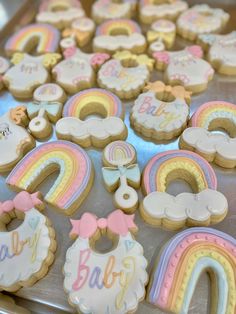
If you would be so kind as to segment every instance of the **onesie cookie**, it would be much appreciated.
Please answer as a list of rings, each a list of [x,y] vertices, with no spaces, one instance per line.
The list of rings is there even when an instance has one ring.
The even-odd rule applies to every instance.
[[[67,215],[73,214],[79,207],[86,197],[92,187],[94,176],[94,172],[92,163],[86,152],[79,146],[66,141],[54,141],[45,143],[38,146],[23,158],[12,171],[7,178],[6,182],[11,188],[19,190],[26,190],[31,192],[51,174],[59,170],[59,175],[48,192],[45,197],[45,201]]]
[[[96,34],[93,40],[93,47],[94,51],[99,52],[104,52],[112,54],[119,50],[128,50],[134,53],[140,54],[144,52],[146,48],[146,42],[145,38],[142,34],[140,26],[135,22],[131,20],[127,19],[115,19],[106,21],[97,27]]]
[[[142,185],[143,193],[146,195],[140,207],[140,212],[143,219],[150,224],[156,226],[160,226],[172,230],[177,230],[185,226],[206,226],[217,223],[223,220],[227,213],[228,209],[228,202],[224,195],[217,190],[217,179],[214,170],[207,161],[195,153],[183,150],[172,150],[155,155],[146,166],[142,176]],[[194,193],[183,193],[173,196],[166,192],[167,187],[171,181],[177,179],[181,179],[186,181],[191,187]]]
[[[130,119],[132,127],[139,133],[154,140],[169,140],[179,135],[186,127],[189,115],[189,107],[191,99],[190,97],[191,93],[186,91],[183,86],[174,86],[176,87],[167,86],[160,81],[148,84],[144,89],[144,93],[140,94],[134,103],[134,105],[131,110]]]
[[[190,303],[198,282],[203,272],[207,272],[211,282],[211,296],[218,296],[211,298],[210,313],[223,313],[234,314],[236,310],[236,301],[235,297],[236,293],[236,276],[235,272],[236,266],[236,240],[227,234],[215,229],[201,227],[203,228],[192,228],[181,232],[174,236],[164,247],[160,252],[152,272],[147,294],[147,301],[165,311],[173,313],[188,313],[190,307]]]
[[[208,102],[199,107],[198,109],[191,118],[191,126],[184,131],[180,139],[179,144],[181,148],[195,151],[210,162],[214,162],[218,165],[225,168],[232,168],[236,167],[236,105],[222,101],[211,101],[213,102]],[[224,129],[229,134],[217,133],[211,133],[212,130]]]
[[[53,263],[54,257],[54,253],[56,249],[55,232],[51,225],[51,223],[47,217],[39,212],[45,207],[38,192],[33,194],[23,191],[16,195],[14,199],[0,202],[0,248],[1,256],[0,279],[0,290],[13,292],[18,290],[22,287],[31,286],[47,274],[49,266]],[[12,231],[8,231],[6,227],[9,222],[15,218],[22,219],[23,223],[18,227]]]
[[[105,218],[98,219],[94,214],[86,212],[82,216],[80,220],[71,220],[72,228],[70,235],[73,239],[77,238],[66,254],[66,259],[63,272],[65,276],[64,283],[64,288],[69,297],[69,302],[78,312],[85,313],[102,314],[106,313],[119,314],[132,313],[136,311],[139,302],[144,298],[145,292],[145,288],[148,278],[146,270],[147,262],[143,254],[143,248],[134,238],[132,233],[138,230],[134,222],[134,215],[126,215],[120,210],[115,210]],[[96,251],[96,242],[102,234],[112,239],[114,244],[110,251],[103,253]]]
[[[108,191],[111,192],[116,191],[114,195],[114,203],[117,208],[119,208],[128,213],[132,212],[137,208],[138,204],[138,195],[134,188],[138,189],[140,185],[140,178],[141,176],[139,167],[136,161],[136,152],[134,147],[130,144],[126,142],[122,141],[116,141],[111,143],[106,146],[103,152],[103,165],[106,166],[102,168],[102,172],[105,185]]]
[[[89,89],[76,94],[66,102],[63,112],[63,118],[58,121],[56,125],[56,133],[58,138],[68,140],[74,142],[79,145],[85,147],[94,146],[92,147],[102,148],[111,142],[120,139],[126,139],[127,135],[127,128],[123,121],[125,112],[124,108],[119,98],[110,92],[102,89],[95,88]],[[99,114],[105,118],[92,117],[86,120],[84,119],[89,115]]]
[[[221,9],[214,9],[210,7],[206,4],[200,4],[192,7],[186,11],[181,14],[177,21],[177,28],[178,34],[185,38],[189,40],[195,41],[200,34],[209,33],[213,33],[220,32],[229,20],[230,15]]]
[[[185,89],[190,91],[194,93],[198,93],[203,91],[207,88],[208,82],[212,80],[214,73],[212,66],[206,61],[202,59],[203,57],[203,52],[201,47],[196,45],[187,47],[183,50],[171,52],[166,51],[153,53],[153,56],[156,60],[156,66],[158,70],[164,71],[164,78],[165,82],[171,85],[181,85],[185,87]]]
[[[10,66],[10,63],[6,58],[0,57],[0,92],[4,85],[3,82],[3,74],[7,71]]]

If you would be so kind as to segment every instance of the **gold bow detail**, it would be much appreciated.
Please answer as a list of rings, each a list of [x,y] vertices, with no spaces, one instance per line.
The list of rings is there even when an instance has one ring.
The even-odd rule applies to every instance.
[[[145,65],[148,67],[149,71],[152,71],[155,63],[154,59],[150,58],[145,54],[138,55],[134,54],[129,51],[117,51],[113,56],[113,58],[117,59],[121,61],[122,61],[128,65],[132,65],[132,63],[137,63],[140,65]]]

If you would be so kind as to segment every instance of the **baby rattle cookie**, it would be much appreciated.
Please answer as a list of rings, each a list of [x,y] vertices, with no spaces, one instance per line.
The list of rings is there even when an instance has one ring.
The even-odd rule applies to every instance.
[[[187,47],[183,50],[171,52],[166,51],[153,53],[153,56],[156,60],[156,66],[158,70],[164,71],[164,78],[165,82],[171,85],[180,85],[184,86],[186,90],[190,91],[193,93],[199,93],[203,91],[207,88],[208,82],[212,80],[214,73],[212,66],[206,61],[202,59],[203,57],[203,49],[199,46],[196,45]]]
[[[209,33],[213,33],[220,32],[227,23],[229,19],[230,15],[221,9],[214,9],[210,7],[206,4],[200,4],[192,7],[180,15],[177,21],[177,31],[180,36],[189,40],[195,41],[200,34]]]
[[[59,175],[48,192],[45,197],[45,201],[67,215],[71,215],[76,211],[87,196],[92,186],[94,177],[94,171],[92,163],[86,152],[79,146],[67,141],[54,141],[45,143],[38,146],[24,157],[11,172],[5,181],[11,188],[19,190],[27,190],[32,192],[37,186],[53,173],[59,170]]]
[[[24,314],[28,314],[32,313],[28,310],[22,307],[17,305],[15,302],[15,300],[11,297],[7,295],[0,293],[0,312],[5,313],[11,313]]]
[[[107,313],[118,314],[133,313],[137,308],[140,301],[144,298],[145,292],[145,288],[148,278],[146,270],[147,262],[143,254],[143,247],[133,238],[132,233],[138,230],[134,222],[134,215],[126,215],[120,210],[115,210],[105,218],[98,219],[94,214],[86,212],[82,216],[80,220],[71,220],[72,228],[70,235],[73,239],[77,237],[76,240],[66,253],[66,260],[63,271],[65,276],[64,283],[64,288],[69,297],[69,303],[82,313],[102,314]],[[104,254],[96,251],[96,242],[102,234],[112,239],[114,244],[112,249]]]
[[[13,292],[18,290],[22,287],[31,286],[47,274],[49,266],[53,263],[55,250],[56,250],[55,232],[51,225],[51,223],[47,217],[40,213],[40,210],[44,209],[44,205],[40,197],[39,191],[33,194],[23,191],[16,195],[14,199],[0,202],[0,250],[1,254],[0,281],[0,290],[10,291]],[[6,225],[14,218],[22,219],[23,223],[18,227],[11,231],[7,230]]]
[[[160,81],[148,84],[144,89],[144,93],[140,94],[134,103],[134,105],[131,109],[130,119],[132,127],[139,133],[149,138],[156,140],[169,140],[179,135],[186,127],[189,115],[189,109],[191,92],[187,92],[182,86],[167,86]]]
[[[199,107],[192,117],[191,120],[191,126],[184,131],[180,139],[179,144],[181,148],[195,151],[210,162],[214,162],[218,165],[225,168],[232,168],[236,167],[236,105],[222,101],[211,101],[213,102],[208,102]],[[223,129],[229,134],[223,134],[211,133],[212,130]]]
[[[124,50],[128,50],[134,53],[139,54],[145,52],[146,46],[146,40],[143,34],[142,34],[140,26],[135,22],[131,20],[127,19],[115,19],[106,21],[97,27],[96,34],[93,40],[93,47],[94,51],[99,52],[105,52],[111,54],[115,53],[117,51]]]
[[[94,88],[92,89],[88,89],[76,94],[67,101],[64,107],[63,114],[63,118],[58,121],[56,125],[56,133],[58,138],[68,140],[74,142],[79,145],[85,147],[93,146],[101,149],[111,142],[120,139],[126,139],[127,135],[127,129],[125,123],[123,122],[125,111],[120,99],[115,95],[110,92],[103,89]],[[94,114],[98,114],[103,116],[105,118],[92,117],[89,119],[85,120],[86,116]]]
[[[98,72],[97,78],[98,84],[101,87],[110,90],[122,99],[130,99],[136,97],[140,92],[149,80],[150,76],[150,72],[153,70],[154,60],[150,58],[146,55],[135,55],[128,51],[123,51],[115,53],[112,59],[103,64]]]
[[[106,166],[102,168],[102,172],[105,185],[108,191],[111,192],[116,191],[114,195],[114,202],[116,207],[121,209],[127,213],[131,213],[137,208],[138,204],[138,193],[134,190],[140,188],[140,179],[141,175],[139,167],[136,161],[136,152],[134,147],[130,144],[126,142],[122,141],[116,141],[111,143],[106,146],[103,152],[103,165]]]
[[[0,56],[0,92],[1,90],[4,86],[3,81],[3,74],[8,70],[10,66],[10,62],[7,59]]]
[[[146,195],[140,207],[140,212],[143,219],[150,224],[156,226],[160,226],[172,230],[177,230],[185,226],[206,226],[217,223],[223,220],[227,213],[228,209],[228,202],[224,195],[217,190],[217,179],[214,170],[207,161],[195,153],[183,150],[172,150],[155,155],[146,166],[142,176],[142,185],[143,193]],[[186,181],[192,188],[195,193],[183,193],[173,196],[166,192],[167,187],[171,181],[177,179],[181,179]]]
[[[211,295],[216,296],[211,298],[210,313],[223,313],[234,314],[236,310],[236,301],[235,297],[236,293],[236,276],[235,272],[236,266],[236,240],[227,234],[215,229],[209,228],[199,228],[195,227],[181,232],[174,236],[164,247],[157,258],[151,277],[148,288],[147,297],[147,301],[160,308],[165,311],[173,313],[188,313],[191,300],[200,278],[203,272],[207,272],[211,281]]]

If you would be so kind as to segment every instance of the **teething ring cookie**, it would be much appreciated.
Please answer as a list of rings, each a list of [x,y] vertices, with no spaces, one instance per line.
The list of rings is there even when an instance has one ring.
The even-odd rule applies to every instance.
[[[143,173],[142,187],[144,195],[147,195],[142,202],[140,210],[142,216],[145,221],[156,226],[162,226],[168,229],[176,230],[185,226],[204,226],[222,221],[227,214],[228,206],[227,200],[223,194],[217,191],[217,179],[214,170],[207,161],[195,153],[183,150],[173,150],[155,155],[147,164]],[[170,181],[180,179],[187,181],[193,189],[194,193],[180,193],[176,197],[165,192]]]
[[[198,108],[198,109],[191,118],[191,127],[187,128],[183,133],[180,140],[180,147],[186,149],[197,152],[207,160],[210,162],[214,162],[219,165],[226,168],[232,168],[236,167],[236,105],[222,101],[213,101],[204,104]],[[212,130],[224,129],[228,134],[223,134],[211,133]]]
[[[64,267],[64,289],[69,295],[69,303],[82,313],[91,313],[95,314],[104,313],[120,314],[131,313],[135,311],[139,302],[143,299],[145,292],[145,285],[148,279],[146,271],[147,262],[143,255],[143,248],[133,237],[131,233],[137,231],[137,227],[134,223],[134,215],[126,215],[120,210],[115,210],[106,219],[102,218],[98,219],[94,214],[88,212],[83,214],[80,220],[70,220],[73,227],[70,236],[77,239],[68,250],[66,256],[66,261]],[[113,248],[104,254],[96,250],[96,242],[102,234],[113,240]]]
[[[130,119],[132,127],[139,133],[149,138],[156,140],[169,140],[179,135],[185,127],[186,127],[189,115],[189,106],[191,98],[190,97],[191,93],[186,91],[183,86],[174,86],[176,87],[167,86],[160,81],[149,83],[144,89],[145,92],[139,95],[137,99],[135,100],[134,105],[131,110]]]
[[[45,276],[54,259],[54,253],[56,249],[55,232],[52,228],[49,220],[36,209],[43,209],[44,205],[40,198],[39,192],[32,194],[25,192],[21,192],[12,200],[0,202],[0,265],[0,290],[11,291],[16,291],[23,286],[30,286],[40,279]],[[5,226],[14,218],[23,219],[23,223],[14,230],[10,231],[6,230]]]

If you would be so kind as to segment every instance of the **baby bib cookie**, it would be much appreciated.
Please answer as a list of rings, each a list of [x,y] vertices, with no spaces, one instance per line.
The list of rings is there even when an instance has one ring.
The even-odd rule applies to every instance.
[[[89,147],[91,146],[99,148],[103,148],[110,142],[120,139],[126,139],[127,135],[127,129],[125,123],[123,122],[125,111],[120,99],[115,95],[110,92],[103,89],[94,88],[92,89],[88,89],[76,94],[66,102],[63,112],[63,118],[58,121],[56,125],[56,133],[58,138],[71,141],[83,147]],[[102,116],[105,118],[92,117],[89,119],[85,120],[86,117],[93,114]]]
[[[179,35],[189,40],[195,41],[200,34],[209,33],[213,33],[220,32],[229,20],[230,15],[221,9],[214,9],[210,7],[206,4],[200,4],[192,7],[186,11],[181,14],[177,21],[177,30]]]
[[[6,179],[6,182],[12,189],[33,191],[43,181],[54,172],[59,171],[59,175],[48,192],[45,197],[45,201],[67,215],[73,214],[79,207],[86,197],[92,187],[94,176],[94,171],[92,163],[86,152],[79,146],[67,141],[53,141],[51,142],[44,143],[34,149],[23,158],[12,171]]]
[[[208,102],[199,107],[192,117],[191,120],[191,126],[184,131],[179,142],[180,147],[188,150],[195,151],[210,162],[214,162],[218,165],[225,168],[232,168],[236,167],[236,105],[234,104],[222,101],[211,101],[213,102]],[[225,130],[228,134],[218,133],[211,133],[212,130],[216,130],[221,129]]]
[[[223,313],[234,314],[236,310],[236,301],[235,297],[236,293],[236,276],[235,272],[236,264],[236,240],[227,234],[212,228],[192,228],[181,232],[174,236],[164,247],[157,258],[151,277],[148,288],[147,297],[147,301],[165,311],[173,313],[188,313],[190,307],[190,303],[199,279],[203,272],[208,272],[211,283],[211,297],[210,313]]]
[[[134,105],[131,110],[130,119],[132,127],[139,133],[149,138],[156,140],[169,140],[179,135],[186,127],[189,116],[189,107],[191,99],[190,97],[191,93],[186,91],[183,86],[174,86],[176,87],[167,86],[160,81],[148,84],[144,89],[144,93],[140,94],[134,103]]]
[[[133,212],[138,206],[138,193],[134,190],[140,188],[140,181],[141,175],[139,167],[136,161],[136,151],[134,147],[130,144],[126,142],[122,141],[116,141],[111,143],[106,146],[103,152],[103,165],[106,166],[102,168],[103,179],[106,187],[109,192],[116,191],[114,195],[114,203],[116,207],[121,209],[126,212],[129,213]]]
[[[0,311],[2,311],[2,313],[7,313],[8,310],[9,312],[10,313],[25,314],[29,314],[32,313],[28,310],[22,307],[17,305],[15,302],[15,300],[11,297],[7,295],[0,293]]]
[[[0,266],[0,290],[15,292],[23,286],[31,286],[47,274],[49,266],[53,263],[54,257],[54,253],[56,249],[55,233],[48,218],[39,212],[45,207],[41,200],[39,191],[33,194],[23,191],[16,195],[14,199],[6,201],[0,203],[0,249],[1,255]],[[7,231],[6,226],[14,218],[22,219],[23,223],[18,227],[11,231]]]
[[[69,297],[69,303],[78,311],[82,313],[87,313],[102,314],[107,313],[118,314],[133,313],[137,308],[140,301],[144,298],[145,292],[145,284],[147,283],[148,277],[146,272],[147,262],[143,254],[143,247],[136,241],[132,235],[137,229],[134,223],[134,215],[126,215],[120,210],[115,210],[106,219],[102,218],[98,219],[94,214],[88,212],[83,214],[80,220],[71,220],[72,226],[72,230],[70,236],[77,239],[69,249],[66,254],[66,261],[64,267],[64,288]],[[111,251],[104,253],[95,252],[95,242],[104,234],[116,242]]]
[[[4,86],[3,81],[3,74],[7,71],[10,66],[10,62],[7,59],[0,56],[0,92],[1,90]]]
[[[146,40],[143,34],[142,34],[140,26],[135,22],[131,20],[127,19],[115,19],[113,20],[109,20],[104,22],[99,26],[97,27],[96,34],[93,40],[93,47],[94,51],[99,52],[104,52],[112,54],[119,50],[128,50],[134,53],[140,54],[144,52],[146,48]]]
[[[190,91],[193,93],[199,93],[203,91],[207,88],[208,82],[212,80],[214,73],[212,66],[206,61],[202,59],[203,57],[203,52],[201,47],[196,45],[187,47],[183,50],[171,52],[166,51],[153,53],[153,56],[156,60],[156,66],[158,70],[164,71],[164,78],[165,82],[171,85],[180,85],[184,86],[186,90]]]
[[[217,223],[223,220],[227,213],[228,209],[228,202],[224,195],[217,190],[217,179],[214,170],[207,161],[195,153],[183,150],[172,150],[166,152],[160,153],[156,155],[149,161],[144,170],[142,177],[142,183],[143,193],[146,195],[140,207],[140,212],[143,219],[150,224],[156,226],[160,226],[172,230],[177,230],[185,226],[206,226]],[[183,193],[173,196],[166,192],[167,187],[171,181],[177,179],[181,179],[186,181],[192,188],[195,193]]]

